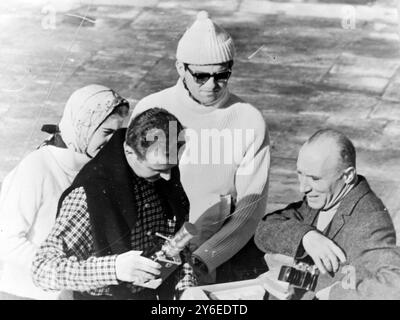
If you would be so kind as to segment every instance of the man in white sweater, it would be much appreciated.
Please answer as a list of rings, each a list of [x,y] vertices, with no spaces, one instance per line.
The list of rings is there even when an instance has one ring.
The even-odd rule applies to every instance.
[[[179,119],[186,128],[186,148],[181,152],[180,167],[182,183],[190,202],[190,221],[195,222],[201,234],[191,243],[192,259],[196,274],[208,275],[199,282],[215,282],[216,269],[231,258],[247,243],[254,233],[258,223],[265,212],[267,198],[270,158],[269,133],[261,113],[253,106],[228,91],[228,81],[232,71],[234,52],[234,45],[231,36],[209,18],[207,12],[202,11],[198,15],[196,21],[184,34],[178,44],[176,68],[180,77],[176,85],[157,93],[147,96],[138,103],[133,111],[132,118],[147,109],[157,107],[165,108]]]

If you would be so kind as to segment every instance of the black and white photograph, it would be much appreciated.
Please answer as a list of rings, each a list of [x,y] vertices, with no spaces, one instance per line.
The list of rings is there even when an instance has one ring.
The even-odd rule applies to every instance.
[[[250,315],[251,301],[258,300],[257,306],[270,304],[261,300],[400,300],[400,189],[400,0],[1,0],[0,5],[0,300],[146,300],[144,315],[183,317],[193,315]]]

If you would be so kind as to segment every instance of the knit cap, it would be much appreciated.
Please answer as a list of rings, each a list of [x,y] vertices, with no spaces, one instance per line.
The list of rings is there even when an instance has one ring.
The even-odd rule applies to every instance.
[[[201,65],[212,64],[218,64],[233,60],[235,50],[232,38],[225,30],[214,23],[209,17],[208,13],[206,11],[202,11],[197,14],[197,19],[189,29],[188,28],[178,43],[176,56],[177,60],[184,63]]]

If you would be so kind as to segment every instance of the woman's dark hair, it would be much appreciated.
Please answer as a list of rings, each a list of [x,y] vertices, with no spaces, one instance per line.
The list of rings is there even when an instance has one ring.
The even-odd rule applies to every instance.
[[[164,109],[160,108],[152,108],[141,113],[134,117],[130,123],[126,135],[126,142],[128,146],[130,146],[141,160],[145,159],[146,153],[150,146],[154,144],[158,139],[159,137],[156,133],[155,136],[151,136],[152,132],[162,131],[166,144],[166,150],[170,150],[169,142],[170,142],[170,134],[176,134],[177,146],[170,146],[174,149],[178,151],[181,146],[184,145],[184,141],[179,141],[178,136],[184,128],[176,117]],[[171,140],[175,142],[175,139]]]
[[[115,107],[114,108],[112,112],[110,113],[106,119],[113,115],[117,115],[123,117],[127,116],[128,113],[129,111],[129,107],[130,107],[128,102],[127,101],[120,104]],[[128,112],[125,111],[126,109],[127,108],[128,110]],[[123,107],[127,107],[125,108],[123,108]]]

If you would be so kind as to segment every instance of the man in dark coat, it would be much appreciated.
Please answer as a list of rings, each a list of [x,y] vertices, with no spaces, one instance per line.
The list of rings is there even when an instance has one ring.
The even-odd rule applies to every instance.
[[[350,140],[341,133],[334,130],[327,129],[318,131],[304,144],[300,150],[297,163],[297,169],[300,185],[300,191],[305,194],[303,201],[290,204],[285,209],[274,212],[264,217],[258,226],[255,236],[255,242],[258,248],[264,252],[280,253],[294,258],[299,261],[307,260],[318,267],[320,274],[316,291],[329,287],[343,276],[341,267],[345,264],[358,264],[361,256],[368,257],[367,252],[378,248],[393,247],[396,242],[395,230],[390,216],[380,199],[374,194],[365,178],[356,174],[356,156],[354,147]]]
[[[35,284],[47,290],[73,290],[76,299],[155,299],[157,294],[155,290],[145,289],[138,284],[155,279],[160,273],[160,264],[146,258],[152,251],[156,232],[168,236],[173,235],[188,217],[188,200],[180,183],[177,153],[179,146],[178,135],[184,129],[175,117],[163,109],[155,108],[143,112],[130,123],[129,128],[116,131],[107,145],[83,168],[74,181],[71,187],[64,192],[60,199],[57,219],[53,230],[39,249],[34,259],[32,273]]]

